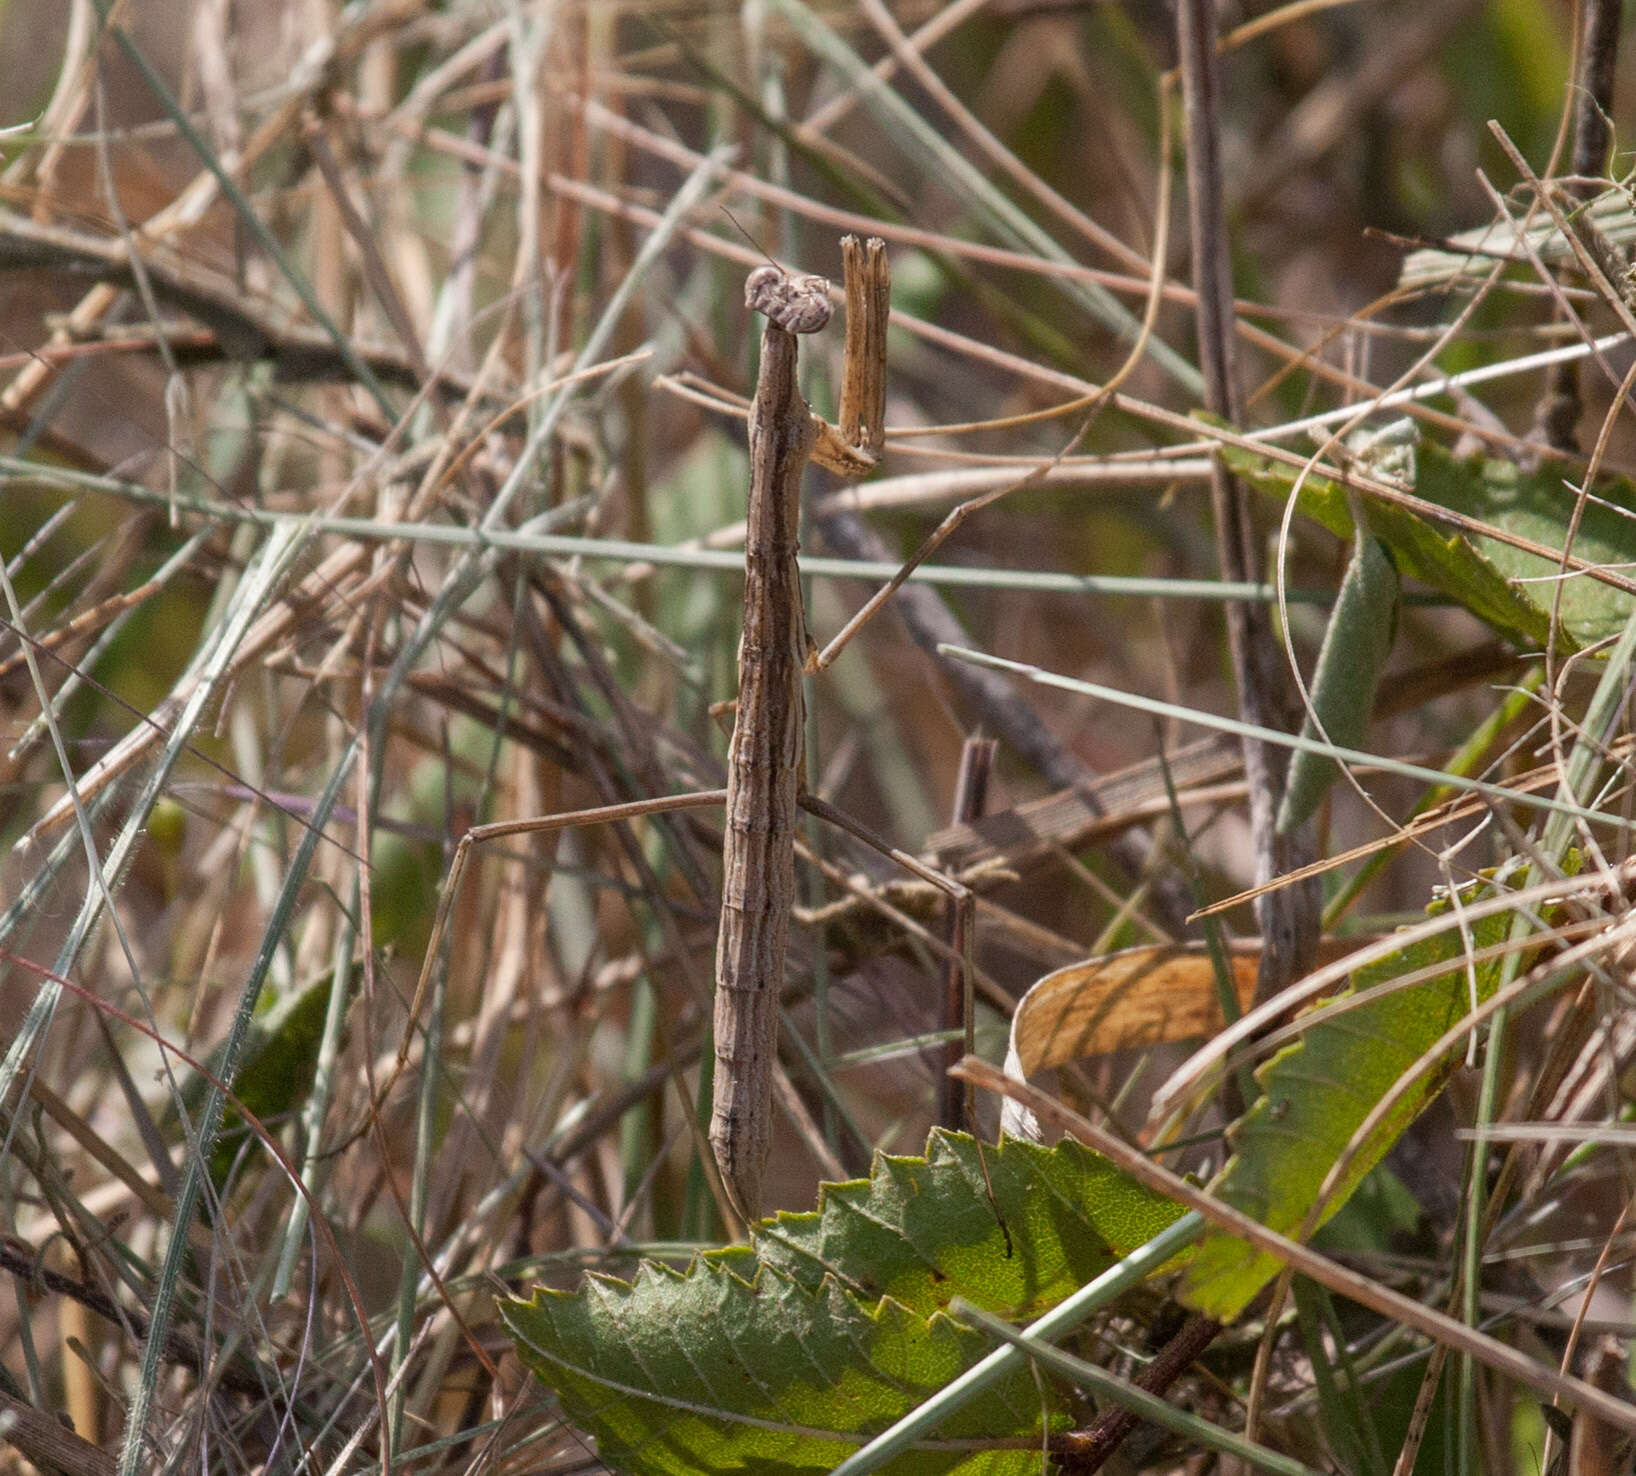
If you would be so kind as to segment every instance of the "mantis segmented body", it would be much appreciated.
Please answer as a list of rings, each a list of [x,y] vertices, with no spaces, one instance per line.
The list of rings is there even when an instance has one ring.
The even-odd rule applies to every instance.
[[[827,281],[766,266],[753,271],[746,285],[747,304],[767,317],[756,393],[749,416],[751,479],[747,524],[745,614],[739,654],[740,684],[726,789],[655,798],[564,814],[474,826],[459,842],[439,905],[397,1063],[402,1070],[468,856],[480,841],[725,803],[727,820],[714,1008],[715,1066],[709,1140],[729,1199],[747,1224],[759,1215],[764,1167],[771,1140],[778,1015],[790,918],[795,900],[795,809],[800,806],[845,829],[969,909],[970,890],[895,847],[802,789],[803,673],[823,668],[942,535],[938,533],[819,655],[811,653],[796,562],[801,477],[809,458],[846,477],[872,470],[884,442],[885,350],[890,275],[883,242],[843,239],[848,324],[838,427],[815,416],[797,389],[797,334],[821,330],[831,317]],[[969,981],[970,961],[962,953],[961,967]]]
[[[873,454],[853,441],[867,437],[878,447],[884,386],[885,256],[881,242],[869,242],[866,265],[854,239],[848,237],[848,385],[872,375],[871,404],[860,407],[844,393],[840,435],[817,421],[797,388],[798,334],[820,331],[832,315],[825,281],[762,266],[746,283],[746,305],[766,316],[756,393],[748,416],[751,477],[747,522],[744,621],[739,653],[739,699],[729,751],[723,890],[718,939],[714,1011],[715,1071],[709,1139],[725,1182],[747,1220],[759,1212],[762,1175],[771,1139],[772,1079],[789,919],[795,903],[794,853],[796,813],[801,793],[804,711],[801,682],[812,649],[805,622],[797,560],[801,478],[822,432],[843,459],[850,450],[860,471],[873,464]],[[875,273],[878,324],[860,324],[852,303],[863,296],[862,269]]]

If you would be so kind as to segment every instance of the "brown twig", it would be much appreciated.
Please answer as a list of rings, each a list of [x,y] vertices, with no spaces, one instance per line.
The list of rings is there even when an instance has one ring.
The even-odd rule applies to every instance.
[[[0,1269],[19,1280],[20,1284],[73,1300],[138,1342],[146,1340],[150,1319],[145,1311],[124,1307],[94,1283],[77,1279],[44,1265],[38,1252],[13,1237],[0,1238]],[[172,1327],[165,1333],[165,1359],[178,1367],[198,1369],[209,1365],[212,1380],[219,1386],[254,1399],[262,1399],[279,1382],[275,1370],[258,1367],[242,1349],[223,1359],[211,1352],[189,1333]]]
[[[1135,1412],[1117,1405],[1107,1410],[1083,1435],[1076,1434],[1056,1451],[1061,1471],[1083,1476],[1099,1471],[1141,1421]],[[1191,1314],[1153,1361],[1132,1381],[1138,1388],[1155,1395],[1163,1395],[1223,1329],[1220,1323],[1199,1314]]]
[[[113,1476],[117,1465],[112,1457],[71,1430],[58,1420],[0,1390],[0,1436],[28,1461],[57,1476]]]
[[[1593,198],[1599,187],[1598,180],[1605,174],[1611,133],[1610,123],[1622,12],[1620,0],[1584,0],[1584,20],[1576,66],[1573,111],[1573,134],[1568,191],[1582,202]],[[1577,455],[1580,451],[1576,430],[1581,411],[1578,363],[1570,361],[1553,366],[1539,409],[1538,428],[1546,443],[1559,452]]]
[[[1178,0],[1178,39],[1187,133],[1187,172],[1201,369],[1205,380],[1205,408],[1236,425],[1241,408],[1237,382],[1230,261],[1222,193],[1219,151],[1219,80],[1214,7],[1206,0]],[[1231,601],[1225,605],[1228,644],[1238,690],[1241,719],[1256,727],[1285,728],[1281,657],[1263,606]],[[1320,899],[1315,885],[1305,884],[1258,897],[1256,911],[1263,942],[1257,997],[1270,998],[1304,970],[1317,937]],[[1248,736],[1243,744],[1257,884],[1311,858],[1294,852],[1311,848],[1309,836],[1278,837],[1274,824],[1283,787],[1285,763],[1277,750]],[[1257,579],[1254,533],[1243,488],[1219,459],[1212,466],[1211,488],[1218,559],[1223,580],[1251,582]]]
[[[269,361],[280,382],[343,381],[353,372],[330,335],[292,323],[277,304],[247,296],[234,282],[194,261],[159,247],[150,247],[141,260],[141,276],[157,301],[183,312],[210,331],[203,335],[180,323],[111,326],[105,352],[155,351],[162,336],[179,366],[225,361]],[[44,270],[121,287],[135,287],[139,277],[121,241],[27,218],[0,208],[0,273]],[[413,391],[431,377],[442,394],[467,396],[475,385],[470,376],[426,368],[417,354],[378,345],[356,345],[353,350],[382,381]],[[85,350],[71,344],[40,350],[35,357],[44,365]],[[96,344],[100,342],[90,328],[73,330]]]

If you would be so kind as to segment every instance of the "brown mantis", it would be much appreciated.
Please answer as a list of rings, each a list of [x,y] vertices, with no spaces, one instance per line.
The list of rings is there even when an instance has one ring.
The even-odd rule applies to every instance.
[[[821,655],[813,651],[805,621],[797,562],[801,478],[809,458],[850,477],[872,469],[884,443],[885,349],[890,276],[883,242],[845,241],[846,344],[838,429],[814,415],[797,388],[798,335],[822,330],[831,315],[827,281],[767,265],[749,274],[745,304],[766,317],[756,393],[748,414],[751,478],[747,523],[744,621],[739,653],[739,699],[729,746],[728,788],[475,827],[459,842],[438,909],[410,1016],[411,1028],[438,954],[441,937],[471,847],[482,840],[725,803],[726,825],[713,1019],[715,1062],[709,1141],[728,1196],[746,1223],[760,1214],[763,1172],[770,1144],[778,1014],[790,918],[796,899],[794,864],[797,810],[801,804],[848,830],[969,908],[971,893],[802,790],[804,707],[801,688],[803,674],[820,669],[897,584],[879,594]],[[400,1048],[400,1066],[408,1052],[412,1028]]]

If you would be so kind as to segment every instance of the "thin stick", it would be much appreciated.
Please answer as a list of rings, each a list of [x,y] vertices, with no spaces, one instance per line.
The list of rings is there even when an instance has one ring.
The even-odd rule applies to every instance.
[[[1581,35],[1572,88],[1573,141],[1567,190],[1581,202],[1588,202],[1600,187],[1597,178],[1606,172],[1621,24],[1622,6],[1614,0],[1590,0],[1583,8]],[[1536,428],[1551,448],[1576,456],[1580,451],[1576,430],[1582,408],[1579,390],[1579,370],[1576,360],[1554,365],[1549,376],[1547,389],[1539,407]]]
[[[1234,303],[1221,183],[1219,102],[1220,96],[1215,10],[1203,0],[1180,0],[1175,10],[1187,132],[1187,171],[1201,367],[1205,383],[1204,407],[1235,425],[1242,421],[1233,329]],[[1264,609],[1236,601],[1225,606],[1226,635],[1242,719],[1255,728],[1281,729],[1286,686],[1280,652]],[[1307,970],[1319,930],[1319,900],[1315,883],[1304,883],[1280,893],[1264,893],[1254,908],[1263,943],[1257,999],[1271,998]],[[1275,825],[1287,762],[1261,739],[1248,736],[1242,742],[1257,885],[1308,862],[1314,843],[1309,827],[1281,837]],[[1256,572],[1255,536],[1243,488],[1219,457],[1212,464],[1211,495],[1218,559],[1223,579],[1251,580]]]
[[[1135,1387],[1161,1397],[1222,1330],[1220,1323],[1194,1312],[1148,1366],[1132,1380]],[[1101,1469],[1140,1422],[1140,1416],[1128,1407],[1115,1406],[1104,1411],[1086,1433],[1082,1442],[1078,1438],[1061,1459],[1061,1469],[1072,1476],[1090,1476]]]

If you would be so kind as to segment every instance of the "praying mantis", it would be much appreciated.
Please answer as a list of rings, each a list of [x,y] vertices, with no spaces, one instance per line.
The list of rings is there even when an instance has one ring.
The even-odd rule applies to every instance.
[[[809,459],[850,478],[874,468],[884,445],[886,346],[890,275],[883,241],[842,240],[847,334],[837,426],[814,414],[797,385],[798,336],[823,330],[832,314],[827,281],[770,264],[754,269],[746,281],[746,306],[765,317],[757,385],[748,418],[750,460],[743,629],[738,654],[739,692],[729,751],[727,788],[474,827],[460,840],[442,893],[399,1057],[401,1067],[470,850],[488,839],[723,804],[726,818],[713,1014],[715,1067],[708,1139],[727,1197],[746,1225],[760,1217],[765,1166],[771,1142],[778,1017],[791,915],[796,902],[795,857],[797,811],[802,806],[842,827],[948,895],[964,921],[973,901],[969,889],[886,842],[803,789],[803,677],[828,665],[909,571],[905,567],[820,654],[813,646],[806,625],[797,560],[801,482]],[[969,991],[972,965],[965,955],[960,962]],[[969,954],[972,928],[956,929]]]

